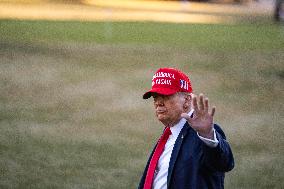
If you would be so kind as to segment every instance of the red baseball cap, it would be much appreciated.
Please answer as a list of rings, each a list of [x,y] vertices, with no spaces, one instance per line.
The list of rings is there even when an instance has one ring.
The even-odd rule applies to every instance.
[[[157,93],[163,95],[172,95],[178,92],[185,92],[192,93],[192,89],[190,81],[187,75],[182,72],[174,68],[161,68],[159,69],[158,69],[153,77],[152,82],[152,89],[147,92],[143,95],[143,99],[147,99],[151,97],[153,93]]]

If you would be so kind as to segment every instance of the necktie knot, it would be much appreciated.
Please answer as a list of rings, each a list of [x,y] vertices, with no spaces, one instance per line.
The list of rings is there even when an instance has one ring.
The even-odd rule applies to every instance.
[[[165,129],[163,134],[162,137],[163,140],[167,140],[172,133],[170,129],[170,127],[166,127],[166,129]]]

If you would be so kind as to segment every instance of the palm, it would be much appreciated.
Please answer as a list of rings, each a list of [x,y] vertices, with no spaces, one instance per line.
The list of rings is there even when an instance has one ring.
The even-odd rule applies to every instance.
[[[191,126],[196,130],[200,132],[203,131],[205,132],[209,130],[207,129],[211,129],[211,126],[213,122],[213,117],[211,116],[207,113],[207,114],[202,112],[200,113],[201,112],[198,112],[194,113],[194,116],[192,120],[191,121]]]

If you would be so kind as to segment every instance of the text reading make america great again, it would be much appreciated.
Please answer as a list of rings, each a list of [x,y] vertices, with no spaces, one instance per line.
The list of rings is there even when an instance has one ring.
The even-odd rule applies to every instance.
[[[172,79],[176,79],[174,74],[165,72],[157,72],[153,77],[152,82],[152,86],[156,84],[163,84],[172,85],[171,80]]]

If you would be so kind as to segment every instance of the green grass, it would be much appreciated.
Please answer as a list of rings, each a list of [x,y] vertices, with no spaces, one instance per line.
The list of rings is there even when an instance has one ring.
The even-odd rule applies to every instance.
[[[250,25],[246,24],[242,25],[197,25],[175,24],[138,23],[130,23],[100,22],[96,23],[90,22],[69,22],[35,21],[31,22],[27,21],[14,21],[4,20],[0,22],[1,30],[1,37],[8,41],[35,42],[75,42],[109,44],[157,44],[161,45],[183,47],[220,50],[226,51],[231,50],[243,50],[266,49],[283,49],[284,30],[279,25],[267,24]]]
[[[235,169],[226,175],[225,185],[227,189],[284,188],[283,155],[283,125],[284,31],[282,26],[271,24],[213,25],[194,25],[153,23],[77,22],[27,21],[0,20],[0,187],[1,188],[106,188],[136,188],[150,152],[163,127],[155,118],[152,109],[152,100],[144,101],[141,96],[150,87],[151,77],[157,68],[167,66],[180,68],[190,75],[195,93],[204,92],[217,107],[216,122],[220,123],[226,134],[234,152],[236,163]]]

